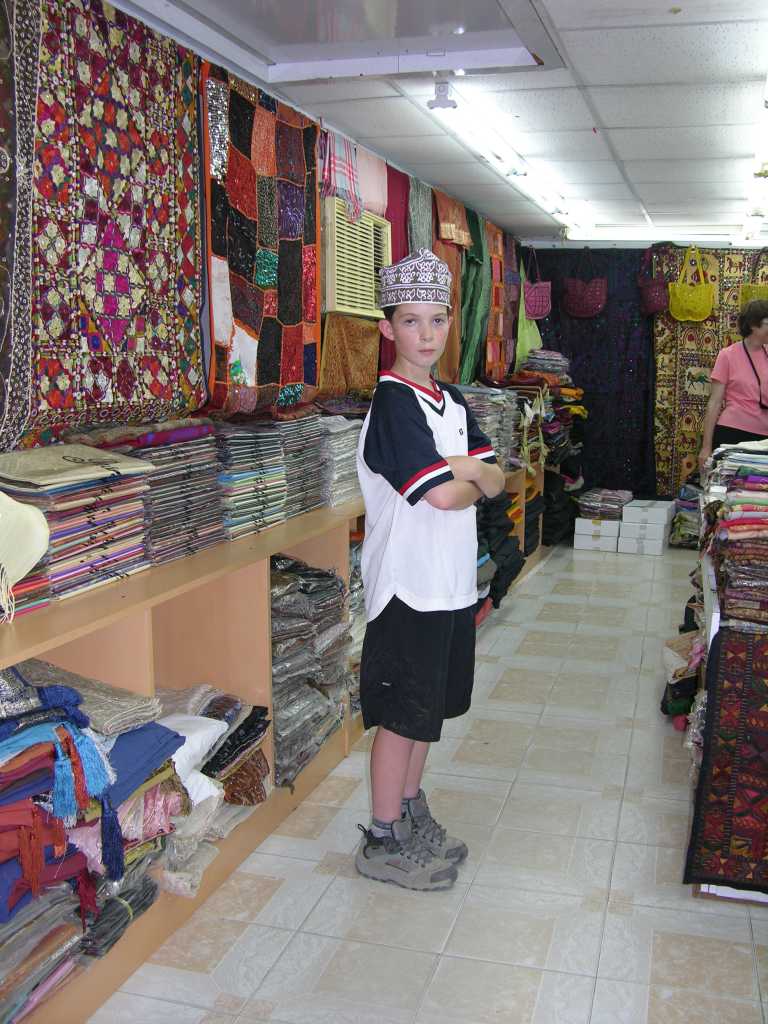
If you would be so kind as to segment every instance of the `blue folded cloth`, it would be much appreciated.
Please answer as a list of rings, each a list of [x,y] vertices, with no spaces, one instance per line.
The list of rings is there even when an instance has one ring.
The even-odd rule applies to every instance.
[[[105,795],[113,807],[117,807],[158,770],[185,742],[184,737],[162,725],[152,722],[120,735],[109,752],[109,759],[116,775],[116,780],[107,790]]]

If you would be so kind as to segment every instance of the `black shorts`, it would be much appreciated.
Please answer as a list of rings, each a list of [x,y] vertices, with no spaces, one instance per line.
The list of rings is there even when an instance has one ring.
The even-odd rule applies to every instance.
[[[378,725],[409,739],[432,742],[440,739],[443,720],[463,715],[470,707],[474,675],[476,629],[474,606],[452,611],[445,610],[429,612],[416,611],[395,597],[376,618],[367,624],[360,669],[360,698],[365,729]]]

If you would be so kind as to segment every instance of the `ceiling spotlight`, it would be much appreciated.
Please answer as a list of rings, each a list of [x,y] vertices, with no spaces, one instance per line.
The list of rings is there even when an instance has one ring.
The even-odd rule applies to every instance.
[[[450,83],[442,81],[435,81],[435,97],[427,102],[428,109],[456,109],[458,105],[455,99],[451,97],[452,89]]]
[[[462,68],[457,68],[459,69],[455,69],[454,74],[457,76],[462,77],[466,75],[466,71]]]
[[[464,25],[460,24],[453,29],[453,35],[463,35],[466,30]]]

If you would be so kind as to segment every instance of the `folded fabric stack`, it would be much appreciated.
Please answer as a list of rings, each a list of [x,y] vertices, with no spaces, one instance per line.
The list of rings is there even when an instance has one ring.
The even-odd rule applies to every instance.
[[[320,427],[323,435],[322,456],[322,494],[324,503],[332,508],[361,497],[357,474],[356,457],[362,424],[360,420],[351,420],[341,416],[325,416],[320,419]]]
[[[265,801],[269,791],[269,764],[262,749],[263,741],[271,724],[266,706],[241,704],[237,715],[228,723],[228,727],[211,751],[201,769],[204,775],[221,783],[224,790],[224,801],[228,804],[243,806],[255,806]],[[216,701],[203,714],[213,716],[217,714]],[[223,698],[219,698],[218,715],[223,711]]]
[[[574,524],[575,506],[566,489],[564,480],[561,474],[550,470],[545,470],[544,481],[544,508],[542,528],[542,543],[547,546],[553,546],[572,534]]]
[[[560,466],[565,460],[578,455],[579,469],[574,475],[578,477],[581,472],[580,464],[581,436],[573,427],[587,417],[587,412],[582,403],[584,391],[574,386],[570,374],[570,361],[563,354],[550,350],[541,349],[532,351],[518,376],[546,388],[551,402],[551,408],[547,410],[542,423],[543,436],[548,450],[546,462],[551,466]]]
[[[85,935],[82,942],[82,952],[86,957],[104,957],[122,936],[132,922],[153,905],[159,894],[159,885],[147,872],[149,865],[148,861],[138,861],[125,875],[118,894],[113,894],[107,883],[103,883],[98,892],[99,914]]]
[[[79,444],[63,444],[0,454],[0,490],[19,501],[39,508],[45,515],[50,531],[48,556],[13,590],[17,597],[17,614],[44,606],[50,597],[69,597],[146,568],[148,563],[144,548],[146,520],[143,502],[154,467],[150,463],[111,452],[100,452]]]
[[[569,378],[570,370],[570,360],[564,355],[556,351],[542,348],[532,350],[528,355],[523,368],[533,373],[546,374],[551,374],[559,378]]]
[[[270,424],[249,424],[239,425],[221,423],[216,425],[216,438],[221,466],[219,484],[225,511],[225,528],[227,536],[232,539],[265,529],[285,519],[287,491],[285,464],[280,433]]]
[[[300,418],[276,423],[275,427],[281,439],[287,481],[286,517],[293,517],[320,507],[323,503],[322,444],[324,436],[320,426],[320,415],[310,415]]]
[[[498,458],[504,470],[514,470],[519,468],[523,465],[520,457],[521,433],[521,416],[518,396],[516,390],[506,388],[501,391],[504,401],[500,427]]]
[[[315,569],[283,556],[276,556],[272,561],[272,654],[273,700],[275,723],[275,778],[278,785],[290,784],[342,721],[346,696],[349,689],[348,656],[349,639],[344,582],[331,571]]]
[[[212,421],[203,418],[177,420],[138,426],[118,426],[70,435],[70,439],[102,449],[134,456],[156,467],[143,498],[148,526],[146,536],[146,551],[151,564],[160,564],[195,552],[223,540],[223,507],[216,486],[219,467]]]
[[[494,607],[498,608],[506,595],[512,583],[520,573],[525,563],[525,559],[520,551],[519,541],[514,534],[514,522],[512,517],[515,507],[512,497],[507,492],[503,492],[495,498],[481,500],[477,506],[478,552],[487,552],[496,567],[496,571],[490,581],[488,594]]]
[[[350,642],[349,647],[350,691],[350,706],[353,713],[360,711],[359,679],[360,665],[367,621],[366,616],[363,584],[361,567],[362,543],[356,542],[350,545],[349,619]]]
[[[527,558],[536,551],[542,542],[542,518],[545,508],[545,502],[542,494],[535,494],[530,497],[526,497],[525,510],[524,554]]]
[[[314,406],[327,415],[336,415],[354,419],[364,420],[370,408],[371,398],[369,394],[365,395],[352,391],[346,395],[336,396],[325,395],[315,399]]]
[[[698,480],[698,472],[682,486],[675,503],[675,513],[672,523],[669,542],[670,546],[694,549],[698,548],[701,531],[701,521],[700,500],[703,492]]]
[[[490,440],[497,456],[501,456],[503,443],[502,436],[502,425],[506,408],[506,402],[503,390],[482,386],[462,385],[458,387],[474,416],[480,429]]]
[[[624,505],[633,500],[632,492],[625,490],[616,490],[600,488],[594,488],[581,493],[578,498],[578,502],[581,518],[593,519],[621,520]]]

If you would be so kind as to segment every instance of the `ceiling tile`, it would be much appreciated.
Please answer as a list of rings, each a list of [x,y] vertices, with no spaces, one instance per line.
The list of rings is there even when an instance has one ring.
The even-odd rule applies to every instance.
[[[649,203],[659,202],[694,201],[698,199],[724,201],[740,201],[745,202],[747,198],[747,187],[737,182],[731,183],[702,182],[692,183],[645,183],[636,185],[637,191],[642,200]]]
[[[465,163],[473,156],[467,149],[446,134],[428,137],[406,136],[371,137],[361,136],[356,140],[397,164],[409,167],[413,163],[423,163],[425,159]]]
[[[742,23],[707,25],[702,24],[576,31],[566,31],[561,34],[567,57],[586,84],[596,85],[647,84],[650,77],[654,82],[695,83],[706,81],[742,81],[764,76],[768,67],[768,32],[756,30],[754,24]]]
[[[655,203],[646,203],[646,208],[650,216],[654,219],[658,216],[701,216],[703,210],[709,216],[743,217],[745,206],[744,202],[712,202],[703,200],[699,202]]]
[[[356,137],[417,136],[441,135],[443,130],[435,119],[419,109],[405,97],[371,100],[344,101],[319,104],[317,109],[321,116],[336,127]]]
[[[671,6],[668,0],[644,0],[641,7],[636,0],[591,0],[588,4],[580,0],[546,0],[546,8],[557,28],[566,29],[591,27],[602,28],[613,26],[660,24],[678,25],[690,22],[710,23],[722,21],[727,12],[727,21],[767,19],[765,0],[728,0],[727,6],[723,3],[710,0],[688,0],[681,6]]]
[[[585,184],[598,183],[602,184],[621,183],[622,179],[621,173],[617,165],[610,159],[593,161],[555,161],[547,159],[529,158],[529,161],[534,168],[539,168],[545,173],[550,174],[557,180],[565,184]]]
[[[743,159],[698,159],[694,161],[681,160],[677,161],[664,159],[631,161],[624,164],[624,169],[631,182],[723,182],[748,180],[752,173],[753,159]]]
[[[546,158],[550,160],[596,160],[609,157],[610,153],[601,135],[590,130],[588,131],[566,131],[554,132],[546,131],[519,133],[515,138],[515,147],[523,156]]]
[[[535,90],[572,87],[576,84],[571,72],[566,69],[557,69],[551,70],[537,69],[505,72],[491,75],[468,74],[464,77],[455,77],[450,80],[464,95],[484,97],[487,93],[517,90]],[[406,94],[417,97],[428,97],[434,94],[434,78],[430,75],[402,75],[387,80]]]
[[[479,160],[462,163],[414,163],[411,168],[414,174],[426,181],[438,184],[450,185],[501,184],[498,175],[485,164]]]
[[[709,157],[749,157],[754,154],[756,143],[754,126],[732,126],[672,128],[612,129],[608,133],[618,157],[623,160],[643,159],[650,153],[661,153],[670,158],[684,158],[692,160]]]
[[[605,127],[645,127],[685,125],[752,124],[759,119],[762,106],[764,79],[758,81],[704,85],[658,85],[591,88],[588,92]]]
[[[596,183],[587,185],[571,184],[564,184],[562,192],[567,198],[589,200],[632,200],[636,203],[637,201],[629,187],[625,184],[621,183],[601,184]]]
[[[383,79],[363,78],[354,78],[346,80],[326,80],[304,85],[286,85],[280,87],[280,92],[297,104],[307,107],[327,102],[397,96],[397,91]]]
[[[484,106],[488,113],[502,115],[499,122],[499,129],[514,132],[538,131],[544,129],[551,131],[567,129],[591,129],[595,121],[579,90],[575,89],[547,89],[492,93],[484,96]]]
[[[643,216],[643,209],[642,204],[637,201],[619,201],[603,200],[596,194],[590,202],[590,207],[594,212],[602,217],[608,217],[619,218],[627,214]]]

